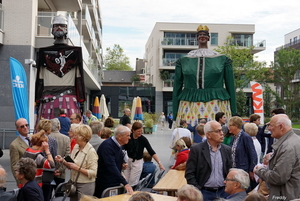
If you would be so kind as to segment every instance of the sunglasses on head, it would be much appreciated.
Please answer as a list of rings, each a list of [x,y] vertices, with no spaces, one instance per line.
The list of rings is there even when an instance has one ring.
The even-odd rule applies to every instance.
[[[20,128],[24,128],[27,127],[28,129],[29,125],[30,124],[27,124],[19,126]]]

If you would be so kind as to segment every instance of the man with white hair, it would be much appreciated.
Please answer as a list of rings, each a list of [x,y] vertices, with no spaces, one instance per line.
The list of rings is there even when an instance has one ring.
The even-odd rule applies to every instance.
[[[6,182],[6,172],[4,168],[0,165],[0,195],[1,201],[17,201],[17,196],[15,191],[6,191],[6,188],[4,187]]]
[[[241,201],[245,199],[247,195],[246,190],[249,188],[250,184],[249,174],[243,170],[242,169],[232,168],[231,168],[225,180],[224,179],[225,187],[225,192],[229,194],[229,195],[227,198],[228,201]]]
[[[60,128],[60,122],[58,118],[53,118],[55,119],[51,119],[52,129],[50,134],[48,135],[54,138],[57,142],[57,148],[58,146],[57,154],[63,157],[69,155],[70,153],[70,138],[59,132]],[[66,167],[63,165],[59,163],[57,163],[56,166],[56,168],[54,176],[55,176],[54,179],[56,183],[56,186],[65,181],[65,171]],[[63,194],[57,194],[57,196],[63,196]]]
[[[291,121],[286,114],[279,114],[272,117],[268,128],[271,133],[271,136],[277,140],[272,146],[274,152],[269,162],[269,167],[268,169],[258,166],[254,167],[254,173],[258,175],[261,179],[265,180],[270,189],[269,200],[290,200],[295,199],[300,197],[300,162],[299,158],[300,154],[300,139],[294,132],[291,125]]]
[[[222,143],[224,139],[224,134],[222,130],[221,124],[216,121],[210,121],[204,125],[204,133],[206,134],[207,140],[198,144],[192,146],[190,149],[189,157],[187,161],[186,168],[185,176],[187,183],[193,185],[201,191],[203,195],[204,201],[212,201],[218,198],[224,198],[229,195],[224,191],[224,180],[228,174],[229,170],[232,166],[231,151],[230,147]]]

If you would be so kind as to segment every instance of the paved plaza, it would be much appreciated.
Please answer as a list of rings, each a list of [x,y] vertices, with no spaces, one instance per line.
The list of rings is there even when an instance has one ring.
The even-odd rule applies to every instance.
[[[171,139],[172,131],[173,130],[169,130],[166,126],[164,130],[161,130],[161,129],[160,125],[159,125],[156,132],[154,132],[151,134],[144,134],[144,135],[149,141],[151,145],[159,157],[167,171],[169,169],[168,164],[171,153],[171,149],[169,147]],[[7,182],[6,184],[7,190],[11,190],[15,188],[16,188],[16,183],[14,178],[12,175],[10,166],[10,162],[9,149],[5,149],[7,150],[3,150],[4,154],[2,158],[0,158],[0,164],[4,167],[7,172]],[[67,175],[67,179],[69,179],[70,174],[68,170],[66,174]]]

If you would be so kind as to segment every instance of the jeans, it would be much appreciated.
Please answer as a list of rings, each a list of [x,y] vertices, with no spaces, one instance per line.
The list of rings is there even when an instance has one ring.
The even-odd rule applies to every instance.
[[[201,190],[201,191],[203,195],[203,201],[212,201],[218,198],[227,198],[225,197],[229,196],[224,190],[225,188],[222,189],[216,192],[209,191],[202,189]]]

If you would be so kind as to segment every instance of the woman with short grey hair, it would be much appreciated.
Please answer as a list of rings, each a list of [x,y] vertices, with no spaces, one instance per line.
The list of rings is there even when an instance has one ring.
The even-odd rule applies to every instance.
[[[185,184],[187,185],[183,185],[179,190],[178,188],[178,194],[177,192],[178,197],[178,201],[203,201],[203,196],[201,192],[195,187],[193,185]]]

